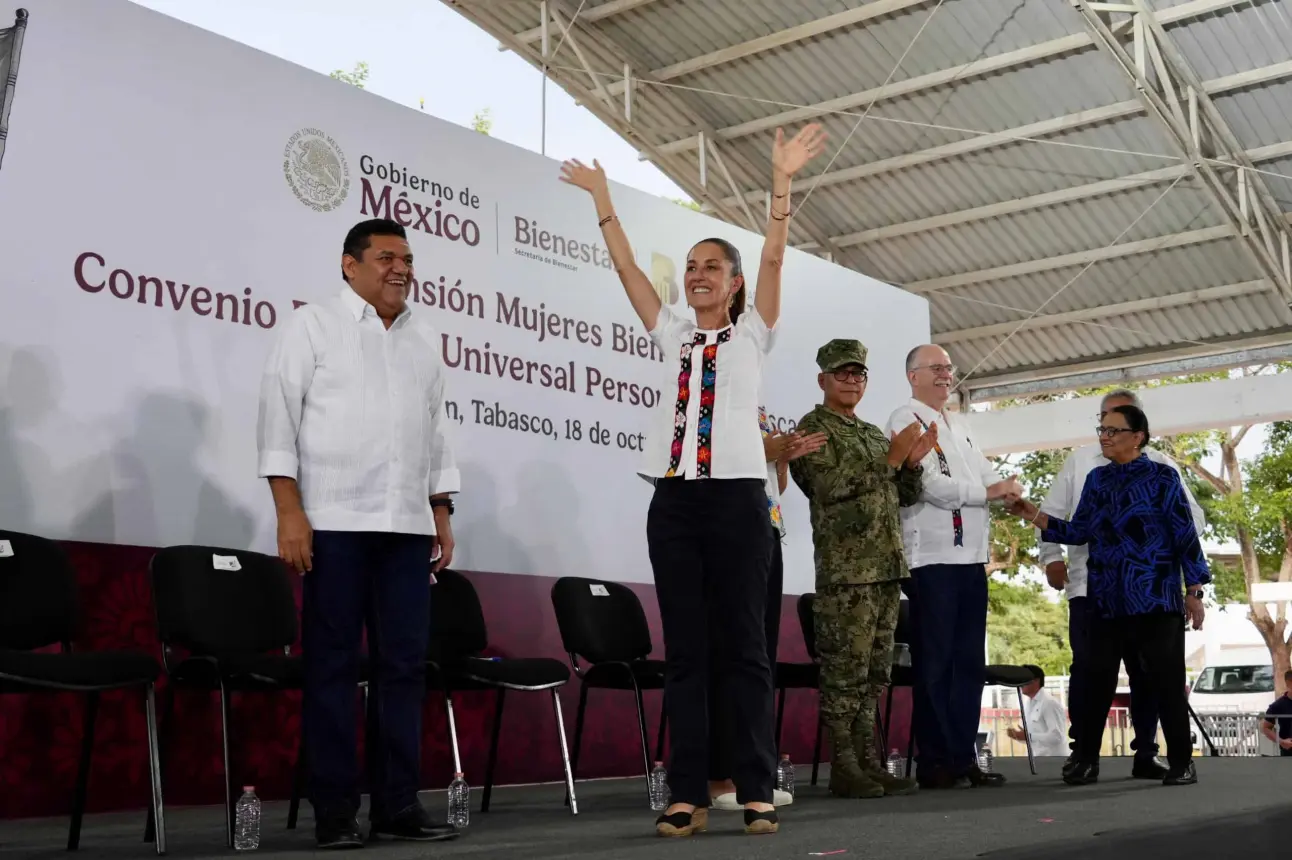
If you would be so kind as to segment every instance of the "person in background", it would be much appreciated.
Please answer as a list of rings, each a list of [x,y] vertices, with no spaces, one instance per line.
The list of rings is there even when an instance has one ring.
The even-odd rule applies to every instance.
[[[1280,751],[1280,756],[1287,757],[1292,756],[1292,669],[1284,672],[1285,693],[1277,699],[1267,708],[1266,717],[1261,724],[1262,734],[1277,745]]]
[[[784,585],[782,544],[786,533],[780,502],[788,483],[790,462],[819,449],[826,442],[824,434],[782,433],[771,425],[765,407],[759,407],[759,424],[763,437],[764,452],[768,465],[768,475],[765,487],[773,532],[772,561],[768,584],[765,626],[768,660],[775,673],[777,660]],[[735,784],[731,779],[731,749],[722,727],[727,717],[722,712],[723,703],[716,673],[710,673],[710,795],[712,808],[727,811],[739,811]],[[774,789],[774,805],[778,807],[793,804],[793,796],[786,791]]]
[[[1049,584],[1057,590],[1064,590],[1069,603],[1069,634],[1072,657],[1068,703],[1073,718],[1070,730],[1071,752],[1064,766],[1068,770],[1076,765],[1076,733],[1081,725],[1077,715],[1081,712],[1088,685],[1088,672],[1093,606],[1087,595],[1088,547],[1069,546],[1065,563],[1063,546],[1038,539],[1038,554]],[[1131,691],[1130,712],[1134,735],[1131,746],[1135,753],[1132,778],[1161,780],[1168,770],[1157,757],[1158,705],[1150,683],[1144,681],[1139,663],[1126,666]],[[1074,516],[1087,477],[1092,470],[1109,463],[1098,440],[1072,452],[1065,461],[1041,505],[1042,511],[1062,519]],[[1127,405],[1143,408],[1136,393],[1119,388],[1105,395],[1101,402],[1099,422],[1115,407]],[[1184,491],[1197,533],[1202,535],[1206,527],[1205,515],[1185,483]],[[1150,460],[1180,470],[1172,459],[1149,446],[1143,451]]]
[[[356,721],[361,646],[366,622],[370,664],[366,753],[372,834],[426,842],[456,837],[453,826],[436,824],[418,800],[421,770],[421,723],[432,572],[448,565],[453,555],[450,495],[461,488],[444,410],[445,377],[437,333],[405,304],[413,273],[413,257],[402,225],[380,218],[355,225],[345,238],[340,266],[346,286],[332,299],[303,306],[286,319],[264,368],[257,429],[260,476],[268,479],[276,511],[279,556],[304,576],[302,618],[304,675],[303,732],[319,848],[354,848],[363,844],[356,820],[359,804]]]
[[[799,421],[798,430],[823,435],[829,440],[824,447],[789,464],[794,481],[809,501],[815,560],[814,634],[820,665],[820,711],[833,743],[829,789],[835,797],[868,798],[908,794],[916,789],[916,782],[889,775],[875,750],[875,716],[880,692],[889,684],[902,583],[909,575],[903,551],[899,506],[918,500],[922,473],[919,463],[937,441],[937,430],[922,431],[914,420],[891,440],[878,427],[859,418],[855,411],[865,392],[868,376],[866,347],[857,340],[834,339],[820,348],[816,357],[820,372],[816,380],[824,395],[823,402]]]
[[[1152,686],[1159,704],[1161,725],[1167,746],[1168,768],[1163,785],[1191,785],[1197,783],[1189,724],[1184,653],[1186,616],[1200,630],[1205,615],[1202,587],[1211,577],[1178,472],[1169,465],[1155,462],[1143,453],[1151,435],[1146,415],[1134,405],[1113,406],[1097,429],[1104,455],[1111,462],[1089,473],[1075,513],[1066,521],[1050,515],[1022,497],[1009,502],[1009,510],[1040,529],[1046,542],[1089,546],[1088,591],[1094,603],[1088,685],[1077,719],[1077,765],[1064,771],[1063,781],[1076,786],[1098,782],[1102,741],[1122,662],[1141,665],[1144,682]]]
[[[923,458],[921,490],[917,503],[901,510],[904,547],[911,578],[906,582],[912,631],[913,725],[917,747],[917,778],[921,786],[939,789],[964,786],[995,787],[1006,782],[1000,774],[983,772],[977,764],[976,743],[985,673],[985,649],[988,594],[986,564],[989,559],[989,502],[1023,493],[1016,479],[1001,479],[985,455],[975,445],[960,417],[945,410],[954,382],[955,368],[943,348],[930,344],[914,348],[908,355],[905,367],[913,398],[893,413],[885,430],[892,437],[914,422],[927,432],[937,426],[935,448]]]
[[[1034,679],[1021,689],[1026,698],[1023,716],[1027,729],[1026,736],[1022,727],[1011,728],[1006,732],[1010,738],[1024,744],[1030,739],[1033,755],[1038,757],[1063,756],[1066,750],[1065,738],[1067,723],[1067,715],[1062,704],[1045,689],[1045,673],[1038,665],[1028,665],[1024,667],[1032,673]]]
[[[767,465],[758,423],[763,364],[772,347],[780,312],[781,278],[788,237],[791,178],[824,149],[825,135],[818,124],[810,124],[789,140],[777,129],[770,159],[772,200],[752,308],[748,308],[739,250],[723,239],[702,240],[689,251],[683,287],[695,320],[684,318],[662,303],[652,283],[639,266],[613,206],[605,174],[598,163],[564,162],[561,179],[591,194],[605,242],[633,309],[666,358],[665,373],[677,391],[674,399],[663,398],[655,412],[639,473],[655,486],[647,518],[647,540],[661,616],[666,656],[665,693],[671,748],[668,780],[672,803],[656,821],[656,835],[685,837],[706,829],[708,821],[710,751],[709,674],[717,675],[727,721],[722,733],[731,745],[733,775],[748,834],[772,834],[779,830],[779,818],[773,805],[776,764],[773,721],[773,677],[767,657],[765,618],[773,539],[766,494]]]

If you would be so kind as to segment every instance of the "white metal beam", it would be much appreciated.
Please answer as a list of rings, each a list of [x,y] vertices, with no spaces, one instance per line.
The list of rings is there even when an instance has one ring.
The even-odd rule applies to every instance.
[[[607,91],[600,78],[593,70],[572,31],[572,22],[568,20],[556,9],[552,8],[550,12],[552,18],[563,31],[561,42],[569,45],[574,52],[578,61],[591,80],[594,91],[600,96],[607,106],[612,106],[612,97]]]
[[[1144,113],[1144,106],[1137,98],[996,132],[977,135],[963,140],[823,174],[807,179],[804,184],[806,188],[826,187],[942,161],[972,153],[1008,145],[1023,139],[1045,138],[1093,125],[1114,121]],[[1205,82],[1203,89],[1213,97],[1240,89],[1292,78],[1292,60],[1221,77]],[[748,196],[751,203],[756,201],[761,192],[751,192]],[[735,205],[735,199],[724,199],[724,203]]]
[[[1077,186],[910,221],[832,237],[832,241],[840,247],[850,247],[1033,210],[1070,203],[1172,181],[1191,172],[1189,165],[1179,164],[1173,166]],[[1247,151],[1247,156],[1254,163],[1292,156],[1292,142],[1285,142]]]
[[[600,77],[616,76],[624,61],[637,68],[648,68],[641,58],[588,24],[592,20],[586,10],[575,19],[569,10],[567,0],[547,0],[552,13],[560,12],[581,32],[583,49],[593,62],[600,61],[601,67],[614,68],[617,72]],[[635,128],[624,120],[617,105],[601,104],[599,99],[591,98],[588,89],[560,70],[551,76],[600,118],[626,138],[654,157],[661,156],[656,147],[647,141],[640,128]],[[677,116],[680,122],[692,125],[708,140],[716,142],[712,129],[685,100],[664,88],[655,88],[652,98],[667,105]],[[767,181],[753,165],[736,150],[727,150],[722,154],[719,168],[732,183],[739,181],[756,188]],[[791,224],[791,231],[811,240],[820,247],[837,252],[828,239],[828,231],[806,214],[796,214]],[[460,9],[492,34],[507,42],[507,33],[486,5]],[[704,180],[679,182],[696,199],[718,207],[720,199],[708,189]],[[742,224],[742,216],[753,221],[747,205],[732,207],[722,205],[716,210],[720,217],[734,224]],[[693,156],[683,156],[680,164],[669,165],[669,175],[675,179],[684,176],[699,176]],[[536,56],[532,46],[519,45],[513,38],[510,44],[534,65],[541,67],[542,58]],[[644,92],[637,89],[638,114],[643,107]],[[651,75],[644,73],[635,76],[638,81],[652,81]],[[706,145],[707,154],[716,154],[716,149]]]
[[[590,87],[558,70],[550,76],[595,115],[624,138],[631,141],[642,150],[655,156],[673,179],[694,198],[714,206],[720,216],[734,223],[739,216],[737,210],[723,205],[719,197],[711,194],[696,182],[688,165],[661,152],[623,117],[618,107],[605,104]],[[454,6],[460,14],[472,21],[541,71],[546,65],[539,45],[517,41],[514,34],[495,17],[489,4],[458,3]]]
[[[913,293],[920,294],[978,283],[1028,275],[1125,257],[1182,247],[1235,237],[1234,229],[1228,223],[1218,226],[1119,244],[1062,255],[903,284],[903,288]]]
[[[1138,392],[1155,436],[1166,436],[1218,428],[1270,422],[1292,418],[1292,374],[1264,374],[1229,379],[1155,387]],[[1088,397],[968,413],[967,421],[976,443],[990,456],[1087,445],[1096,441],[1094,431],[1100,403],[1100,397]]]
[[[812,118],[822,114],[849,110],[876,102],[914,94],[930,89],[1020,67],[1046,59],[1083,50],[1095,44],[1093,35],[1079,33],[992,56],[956,67],[933,72],[847,96],[781,112],[755,120],[719,129],[717,138],[727,140],[749,135]],[[1190,0],[1159,13],[1158,20],[1164,24],[1181,22],[1247,3],[1251,0]],[[694,138],[688,137],[661,144],[659,151],[671,154],[696,147]]]
[[[1292,328],[1282,327],[1253,335],[1201,343],[1189,343],[1167,348],[1157,347],[1042,367],[1032,367],[971,377],[961,385],[970,390],[975,403],[1161,378],[1281,361],[1292,360]],[[951,358],[956,359],[954,346]]]
[[[651,73],[656,80],[666,81],[781,47],[881,17],[898,14],[917,7],[930,4],[934,0],[873,0],[862,6],[807,22],[738,44],[654,70]],[[613,84],[610,92],[616,92],[620,84]]]
[[[1129,19],[1134,43],[1135,57],[1129,53],[1109,21],[1086,0],[1068,0],[1082,17],[1097,45],[1131,81],[1150,116],[1155,119],[1192,170],[1263,275],[1276,285],[1287,301],[1292,301],[1292,272],[1283,267],[1279,249],[1280,235],[1287,235],[1288,225],[1262,182],[1247,169],[1252,166],[1239,142],[1203,90],[1201,81],[1175,49],[1160,22],[1141,0],[1133,0],[1137,10]],[[1233,178],[1221,175],[1201,147],[1205,138],[1221,149],[1220,157],[1238,167]]]
[[[595,22],[655,2],[655,0],[607,0],[609,1],[581,12],[579,18],[591,22]],[[541,39],[541,27],[536,27],[514,35],[513,40],[523,45],[528,45]],[[469,0],[452,0],[451,4],[464,14],[474,14],[467,11],[471,6],[486,5]],[[500,42],[499,50],[511,50],[510,45]]]
[[[1007,336],[1015,331],[1025,331],[1114,318],[1133,314],[1158,311],[1208,301],[1238,298],[1270,291],[1274,288],[1264,279],[1186,291],[1174,294],[1056,313],[1039,315],[1026,320],[1016,320],[964,329],[957,329],[934,334],[934,342],[944,345],[980,339]]]
[[[1292,302],[1292,273],[1279,247],[1286,247],[1292,235],[1280,206],[1262,175],[1254,170],[1253,159],[1204,89],[1200,77],[1158,19],[1157,15],[1144,0],[1132,0],[1140,10],[1136,18],[1144,22],[1150,46],[1154,46],[1167,79],[1173,76],[1179,79],[1183,90],[1189,94],[1189,115],[1185,121],[1194,133],[1194,147],[1198,147],[1198,135],[1204,127],[1224,147],[1226,160],[1238,166],[1245,190],[1243,197],[1255,215],[1255,224],[1268,256],[1269,263],[1282,274],[1285,298]]]

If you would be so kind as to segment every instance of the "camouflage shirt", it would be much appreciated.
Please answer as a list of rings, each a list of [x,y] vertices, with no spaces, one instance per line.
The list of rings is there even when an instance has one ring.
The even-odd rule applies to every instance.
[[[903,545],[899,507],[916,503],[921,487],[922,469],[894,469],[888,465],[889,441],[879,427],[856,418],[846,418],[820,405],[799,422],[797,432],[805,434],[824,432],[828,441],[819,451],[791,461],[790,471],[794,481],[809,501],[815,553],[816,585],[818,591],[830,586],[868,584],[909,578]]]

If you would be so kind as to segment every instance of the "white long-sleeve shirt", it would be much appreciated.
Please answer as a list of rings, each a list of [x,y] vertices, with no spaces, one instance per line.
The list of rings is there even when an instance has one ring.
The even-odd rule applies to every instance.
[[[259,476],[296,478],[306,514],[315,530],[388,532],[433,535],[436,531],[429,501],[431,494],[459,492],[460,482],[444,415],[445,373],[436,331],[406,308],[387,330],[374,308],[347,286],[335,298],[296,309],[285,321],[267,361],[261,383],[258,429]]]
[[[1067,717],[1063,706],[1046,689],[1041,688],[1034,697],[1024,697],[1024,717],[1034,756],[1067,756],[1069,752],[1067,734]]]
[[[1065,461],[1039,508],[1046,513],[1068,521],[1075,513],[1088,475],[1094,469],[1110,462],[1103,454],[1099,444],[1093,443],[1073,451]],[[1089,551],[1086,545],[1067,546],[1068,583],[1064,592],[1068,599],[1087,596],[1088,566]],[[1038,529],[1038,558],[1042,567],[1056,561],[1064,561],[1064,549],[1062,545],[1040,541]],[[1201,536],[1206,526],[1205,514],[1184,482],[1184,489],[1197,532]],[[1180,468],[1170,457],[1151,447],[1145,447],[1144,452],[1150,460],[1172,466],[1179,474]]]
[[[993,465],[973,442],[961,416],[935,410],[921,402],[913,399],[893,412],[886,427],[886,434],[890,437],[918,419],[926,426],[938,423],[938,444],[946,460],[949,476],[943,473],[937,451],[931,451],[922,461],[923,474],[920,502],[900,510],[907,563],[912,568],[933,564],[986,564],[989,560],[989,510],[987,506],[986,487],[1001,480]],[[962,545],[956,546],[954,514],[958,509],[961,519]]]

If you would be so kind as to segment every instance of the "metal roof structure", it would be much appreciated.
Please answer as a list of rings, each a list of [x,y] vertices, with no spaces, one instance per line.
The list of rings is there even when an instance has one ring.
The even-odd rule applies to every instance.
[[[830,131],[829,153],[796,182],[792,244],[929,298],[934,340],[945,346],[966,377],[961,386],[978,400],[1292,357],[1292,0],[528,0],[443,0],[538,68],[613,128],[714,215],[761,232],[765,214],[773,129],[816,119]]]

